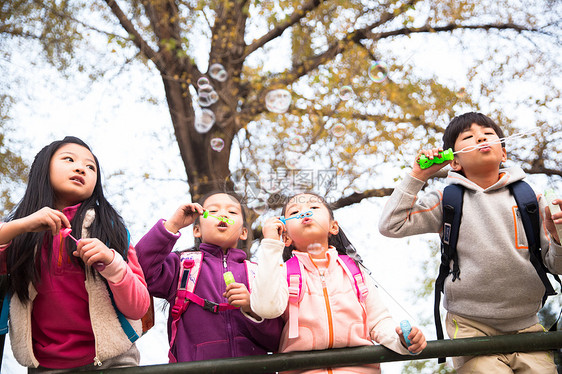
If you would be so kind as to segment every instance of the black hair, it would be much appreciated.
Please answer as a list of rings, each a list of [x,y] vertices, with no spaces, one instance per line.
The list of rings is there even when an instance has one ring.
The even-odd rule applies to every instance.
[[[337,235],[328,234],[328,245],[334,246],[339,254],[349,255],[352,258],[358,263],[362,263],[361,257],[360,257],[355,248],[351,243],[343,231],[340,226]],[[282,209],[281,215],[285,216],[286,208],[290,200],[299,195],[311,195],[317,197],[328,210],[331,220],[334,220],[334,215],[332,207],[329,205],[323,197],[313,192],[302,192],[291,196],[286,201]],[[284,248],[283,255],[283,262],[289,260],[292,256],[292,251],[296,249],[292,244]]]
[[[81,234],[84,218],[88,210],[93,209],[95,213],[95,218],[88,230],[89,237],[97,238],[123,256],[127,261],[128,239],[128,234],[122,218],[105,198],[101,181],[101,171],[97,157],[93,155],[95,161],[97,173],[97,179],[92,195],[82,202],[71,222],[72,234],[75,238],[81,238]],[[30,300],[28,289],[30,281],[35,285],[40,279],[41,265],[41,251],[45,240],[47,244],[49,265],[51,260],[53,236],[50,231],[42,232],[29,232],[16,236],[7,250],[7,268],[9,276],[8,286],[11,292],[17,294],[22,303]],[[26,217],[45,207],[55,209],[55,194],[50,181],[50,163],[53,156],[61,146],[71,143],[83,146],[91,152],[90,147],[78,137],[68,136],[46,146],[37,153],[31,166],[28,178],[28,182],[24,196],[7,218],[8,221]],[[65,244],[69,257],[85,268],[83,261],[72,254],[76,249],[76,243],[67,237]]]
[[[495,131],[499,138],[504,138],[504,134],[501,128],[491,119],[483,114],[475,112],[468,112],[453,118],[445,130],[443,137],[443,149],[455,148],[453,147],[459,135],[464,131],[470,128],[474,123],[480,126],[493,129]],[[505,148],[505,143],[502,139],[502,147]]]
[[[206,194],[197,201],[202,207],[206,200],[212,196],[218,194],[224,194],[228,195],[234,199],[241,207],[243,227],[247,229],[248,233],[247,239],[243,240],[238,240],[237,248],[242,249],[245,251],[248,258],[250,257],[248,243],[252,243],[252,231],[247,221],[247,209],[244,203],[242,198],[236,193],[232,191],[226,190],[216,190]],[[185,251],[198,251],[201,243],[201,238],[196,237],[194,240],[194,246]],[[195,219],[194,225],[200,225],[200,215]]]

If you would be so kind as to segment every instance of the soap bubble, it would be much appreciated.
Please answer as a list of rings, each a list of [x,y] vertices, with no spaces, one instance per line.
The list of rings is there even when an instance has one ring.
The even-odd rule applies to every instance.
[[[207,84],[200,86],[198,90],[198,102],[201,107],[207,107],[217,102],[218,100],[218,95],[214,89],[214,87],[208,84]]]
[[[307,246],[307,253],[313,256],[321,255],[324,251],[322,245],[319,243],[313,243]]]
[[[277,90],[272,90],[267,93],[265,99],[265,103],[266,107],[270,112],[277,113],[283,113],[287,111],[290,105],[291,101],[291,95],[289,91],[282,89],[275,89]]]
[[[215,122],[215,115],[211,110],[207,109],[203,109],[200,115],[196,116],[194,126],[196,131],[200,133],[205,133],[209,131],[211,129]]]
[[[207,77],[203,76],[199,78],[197,82],[198,87],[202,88],[201,87],[203,86],[211,84],[210,83]]]
[[[341,100],[346,101],[352,98],[354,93],[352,87],[350,86],[343,86],[339,91],[339,96]]]
[[[287,149],[290,151],[295,152],[299,152],[304,151],[307,145],[307,144],[304,137],[300,135],[296,135],[296,136],[291,137],[286,144]]]
[[[340,137],[344,135],[346,131],[346,127],[343,124],[339,123],[333,126],[331,130],[332,135],[333,135],[336,137]]]
[[[214,79],[218,81],[223,82],[228,78],[228,74],[223,65],[216,63],[212,64],[209,68],[209,75]]]
[[[377,83],[381,83],[382,82],[387,78],[388,70],[387,66],[384,63],[377,61],[370,65],[368,72],[369,78],[373,81]]]
[[[218,152],[222,151],[222,150],[224,147],[224,140],[220,138],[212,138],[210,141],[211,148],[215,151]]]
[[[294,157],[290,157],[292,158],[288,158],[285,162],[285,165],[290,169],[296,169],[298,165],[298,159]]]
[[[456,97],[460,99],[464,98],[466,95],[466,91],[465,87],[461,87],[456,93]]]

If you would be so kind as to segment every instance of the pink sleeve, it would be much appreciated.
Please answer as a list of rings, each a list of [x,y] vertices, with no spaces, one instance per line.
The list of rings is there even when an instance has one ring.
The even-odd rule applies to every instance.
[[[118,308],[127,318],[135,320],[143,317],[149,308],[150,302],[150,298],[142,270],[139,264],[135,249],[131,244],[128,251],[128,262],[125,262],[119,254],[115,252],[115,257],[113,262],[100,272],[107,280],[113,294],[115,302]],[[114,282],[115,278],[119,281]]]
[[[4,275],[7,274],[7,253],[6,249],[8,248],[11,243],[11,240],[8,244],[0,245],[0,275]],[[0,222],[0,230],[5,223],[4,222]]]

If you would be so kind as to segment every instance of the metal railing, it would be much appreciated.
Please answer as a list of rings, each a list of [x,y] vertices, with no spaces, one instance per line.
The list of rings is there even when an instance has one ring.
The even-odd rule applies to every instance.
[[[443,357],[483,355],[497,353],[544,351],[562,348],[562,331],[510,335],[429,341],[426,348],[419,355],[401,355],[379,345],[301,352],[296,352],[201,361],[176,363],[103,370],[111,374],[144,373],[188,374],[192,373],[227,374],[255,374],[291,370],[300,370],[329,367],[355,366],[376,363],[399,361],[422,360]],[[92,371],[91,374],[100,374],[100,371]]]

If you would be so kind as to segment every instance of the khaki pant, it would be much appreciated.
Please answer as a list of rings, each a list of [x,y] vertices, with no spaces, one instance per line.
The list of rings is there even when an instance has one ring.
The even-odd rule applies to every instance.
[[[556,374],[557,370],[550,352],[544,351],[542,352],[519,352],[481,356],[470,356],[452,357],[453,365],[459,374],[477,373],[482,374],[488,374],[492,373],[497,374],[510,373],[525,374],[529,373],[538,374]],[[451,313],[447,313],[446,320],[446,327],[448,335],[451,339],[512,334],[538,332],[544,332],[544,329],[539,323],[528,328],[510,333],[502,332],[483,324]]]

